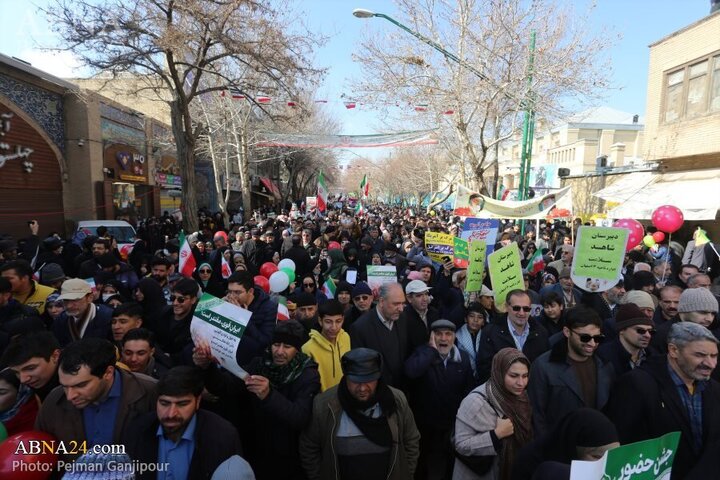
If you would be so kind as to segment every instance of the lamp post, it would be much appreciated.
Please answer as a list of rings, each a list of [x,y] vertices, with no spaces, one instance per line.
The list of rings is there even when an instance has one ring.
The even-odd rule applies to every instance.
[[[527,99],[520,101],[508,93],[503,94],[508,98],[523,106],[525,112],[523,126],[523,136],[520,173],[519,200],[526,200],[528,195],[531,155],[534,132],[534,125],[535,113],[533,107],[532,95],[530,91],[533,69],[535,42],[535,32],[531,32],[530,55],[527,84],[528,88]],[[388,15],[371,11],[367,9],[357,8],[352,12],[355,17],[365,19],[375,17],[383,18],[440,52],[447,58],[457,63],[471,72],[484,81],[492,82],[487,76],[471,65],[445,49],[437,43],[421,34],[412,30]]]

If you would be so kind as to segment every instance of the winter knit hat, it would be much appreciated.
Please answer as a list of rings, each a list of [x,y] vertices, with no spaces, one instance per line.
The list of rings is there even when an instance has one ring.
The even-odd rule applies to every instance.
[[[712,293],[707,288],[687,288],[681,295],[678,308],[678,312],[684,313],[691,312],[718,312],[718,302]]]
[[[655,305],[650,294],[644,291],[640,290],[631,290],[626,293],[623,298],[623,303],[628,304],[632,303],[641,308],[646,308],[655,309]]]
[[[653,320],[645,315],[635,303],[627,303],[618,307],[615,320],[616,326],[616,330],[620,331],[631,326],[640,325],[647,325],[654,327],[655,325]]]

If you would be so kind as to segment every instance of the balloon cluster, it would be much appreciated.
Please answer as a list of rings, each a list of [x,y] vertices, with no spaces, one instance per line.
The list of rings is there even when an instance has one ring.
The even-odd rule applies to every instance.
[[[4,439],[0,445],[0,478],[5,479],[30,480],[44,480],[50,477],[58,461],[57,455],[53,452],[43,451],[39,453],[24,453],[22,446],[27,449],[30,441],[37,441],[49,444],[54,443],[55,438],[51,435],[40,431],[25,431]],[[6,432],[3,426],[2,431]]]
[[[664,232],[671,234],[680,229],[684,221],[684,216],[681,210],[675,206],[667,205],[663,205],[654,210],[651,217],[652,224],[659,230],[652,234],[644,235],[644,228],[641,223],[633,219],[619,219],[612,225],[615,227],[629,229],[629,233],[625,251],[630,251],[641,243],[650,248],[654,247],[665,240],[666,236]]]
[[[287,258],[281,260],[277,265],[272,262],[267,262],[260,266],[260,275],[254,276],[255,285],[261,288],[267,293],[279,293],[287,289],[290,284],[295,281],[295,272],[296,266],[293,260]]]

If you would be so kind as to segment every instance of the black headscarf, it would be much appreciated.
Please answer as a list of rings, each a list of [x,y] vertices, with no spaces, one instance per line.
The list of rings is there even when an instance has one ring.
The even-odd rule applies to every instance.
[[[577,459],[577,447],[597,447],[620,441],[615,425],[607,417],[597,410],[588,408],[581,408],[571,412],[560,420],[552,430],[524,446],[516,457],[513,468],[513,479],[533,479],[533,473],[541,463],[548,461],[558,462],[568,464]]]

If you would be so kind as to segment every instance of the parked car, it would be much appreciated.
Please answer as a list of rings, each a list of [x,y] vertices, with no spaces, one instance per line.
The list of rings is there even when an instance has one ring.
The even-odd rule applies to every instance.
[[[78,227],[76,233],[75,238],[84,238],[90,235],[97,235],[97,228],[104,225],[108,230],[108,234],[114,238],[122,258],[126,260],[128,255],[132,250],[136,237],[136,232],[132,225],[125,221],[115,220],[89,220],[78,222]]]

